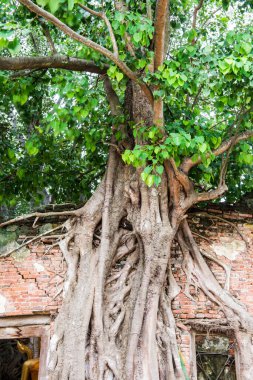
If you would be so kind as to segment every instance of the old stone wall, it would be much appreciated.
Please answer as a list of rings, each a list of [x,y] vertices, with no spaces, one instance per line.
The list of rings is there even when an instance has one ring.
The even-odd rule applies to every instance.
[[[58,246],[54,246],[55,237],[50,238],[43,236],[43,242],[35,241],[8,257],[0,259],[0,317],[46,313],[55,316],[61,304],[61,294],[66,266]],[[230,278],[227,284],[231,293],[246,306],[249,312],[253,314],[253,215],[231,211],[224,212],[217,209],[202,211],[196,210],[189,214],[189,220],[195,237],[204,253],[219,263],[225,265]],[[226,325],[223,313],[215,304],[206,298],[202,291],[192,286],[190,288],[190,297],[185,294],[186,277],[182,267],[182,256],[176,244],[173,251],[172,271],[182,290],[173,302],[173,311],[178,325],[178,337],[183,361],[190,376],[196,369],[192,368],[193,364],[195,332],[216,332],[216,322]],[[16,227],[12,226],[0,234],[0,254],[16,248],[23,243],[25,236],[31,232],[31,225],[25,232],[20,226]],[[226,282],[226,274],[224,268],[210,259],[206,258],[216,278],[224,287]],[[52,225],[43,225],[41,230],[36,230],[37,234],[52,228]]]

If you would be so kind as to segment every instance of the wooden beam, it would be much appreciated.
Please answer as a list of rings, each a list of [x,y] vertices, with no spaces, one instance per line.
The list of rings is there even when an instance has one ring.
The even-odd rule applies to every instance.
[[[0,339],[18,339],[25,338],[36,337],[40,338],[40,362],[38,380],[49,380],[49,376],[47,372],[47,355],[49,350],[50,334],[50,316],[37,316],[15,317],[8,317],[0,318]]]
[[[31,325],[49,325],[51,320],[50,315],[40,315],[32,316],[34,315],[30,315],[26,316],[19,316],[1,317],[0,320],[0,328],[11,327],[21,327]]]

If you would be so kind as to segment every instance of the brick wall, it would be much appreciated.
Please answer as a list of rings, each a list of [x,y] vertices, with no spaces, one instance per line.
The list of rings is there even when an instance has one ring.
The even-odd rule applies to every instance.
[[[56,248],[51,249],[47,254],[48,246],[41,244],[39,245],[35,244],[30,247],[30,254],[24,258],[16,258],[10,257],[0,260],[0,316],[15,315],[25,315],[44,312],[52,314],[57,311],[61,303],[61,294],[58,293],[61,291],[65,270],[65,264],[63,260],[61,252]]]
[[[190,220],[191,228],[195,234],[195,238],[201,249],[217,258],[230,269],[230,277],[229,290],[233,296],[246,306],[249,312],[253,315],[253,214],[240,214],[232,212],[223,213],[213,209],[210,215],[203,215],[197,213],[191,216]],[[190,366],[192,355],[192,346],[194,346],[194,333],[198,331],[202,323],[210,326],[217,321],[225,321],[223,312],[213,302],[206,298],[202,291],[193,287],[190,288],[190,293],[193,299],[189,299],[183,292],[186,280],[186,276],[182,269],[182,257],[176,246],[173,255],[173,264],[172,269],[175,277],[182,290],[173,302],[173,312],[177,321],[178,329],[178,340],[184,361],[188,370],[189,375],[193,374]],[[226,277],[224,269],[209,259],[206,259],[216,278],[222,286],[224,286]],[[205,331],[204,326],[200,331]],[[188,321],[193,322],[188,325]],[[211,331],[215,332],[215,328]]]
[[[25,315],[37,313],[43,313],[56,314],[61,304],[61,292],[65,269],[65,264],[58,248],[51,245],[34,242],[28,247],[31,251],[20,257],[14,255],[5,259],[0,259],[0,316],[19,315]],[[219,210],[209,210],[208,213],[212,216],[196,212],[191,214],[189,219],[196,239],[203,250],[216,256],[218,260],[227,265],[231,269],[230,282],[230,292],[247,306],[249,311],[253,314],[253,215],[230,212],[223,213]],[[173,302],[173,310],[178,326],[178,341],[180,345],[183,358],[190,375],[190,367],[191,357],[193,353],[191,349],[193,328],[188,325],[187,321],[208,321],[224,319],[224,315],[218,307],[205,297],[202,291],[191,287],[192,300],[183,293],[186,280],[182,267],[182,256],[176,244],[173,253],[172,269],[175,277],[182,290]],[[215,276],[223,286],[225,282],[225,274],[224,269],[212,261],[208,260]],[[230,224],[223,219],[228,220]]]

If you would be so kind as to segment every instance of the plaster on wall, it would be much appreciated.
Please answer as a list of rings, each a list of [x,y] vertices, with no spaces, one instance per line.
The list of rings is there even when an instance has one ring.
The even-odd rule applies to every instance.
[[[37,271],[39,273],[45,271],[45,269],[43,265],[36,263],[33,264],[33,265]]]
[[[219,242],[213,243],[211,246],[212,248],[218,256],[223,256],[229,259],[230,260],[235,260],[237,256],[245,251],[246,245],[245,247],[245,242],[242,240],[238,240],[234,239],[231,237],[220,237]]]
[[[5,313],[6,309],[5,304],[6,306],[7,301],[5,297],[0,294],[0,313]]]

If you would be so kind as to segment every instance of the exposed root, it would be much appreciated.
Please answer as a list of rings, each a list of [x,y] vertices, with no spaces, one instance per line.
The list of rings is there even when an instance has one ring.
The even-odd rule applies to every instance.
[[[210,253],[207,252],[202,249],[201,252],[202,255],[206,257],[210,260],[211,260],[224,269],[226,277],[225,280],[224,289],[228,291],[229,291],[230,285],[230,284],[231,266],[228,265],[221,262],[220,260]]]
[[[239,371],[241,380],[250,380],[252,377],[252,369],[248,362],[252,363],[253,357],[253,346],[249,342],[253,334],[253,318],[241,304],[235,299],[224,289],[219,284],[202,256],[200,251],[195,241],[194,240],[189,227],[185,220],[182,225],[182,228],[178,235],[179,245],[190,252],[189,258],[192,262],[192,272],[197,280],[200,287],[209,299],[219,305],[227,319],[228,325],[232,331],[233,330],[237,340],[238,349],[240,360],[240,369]]]
[[[209,268],[193,238],[179,204],[185,204],[186,193],[179,197],[176,196],[178,183],[173,170],[169,170],[172,179],[158,189],[148,189],[143,183],[138,185],[138,178],[112,156],[105,180],[94,195],[93,202],[88,202],[79,218],[72,219],[68,227],[67,236],[59,243],[67,264],[67,273],[64,285],[64,303],[56,321],[54,335],[51,341],[49,365],[52,380],[185,380],[184,368],[180,359],[180,352],[177,345],[177,325],[172,312],[171,302],[181,290],[174,278],[170,266],[171,247],[176,236],[183,254],[182,268],[186,275],[185,294],[192,299],[189,288],[191,284],[203,290],[207,297],[219,306],[226,317],[226,324],[220,327],[234,332],[242,342],[239,350],[244,350],[246,338],[239,334],[243,332],[253,333],[253,324],[251,316],[227,291],[228,287],[222,288]],[[175,187],[172,193],[172,202],[168,208],[168,182]],[[208,256],[208,258],[221,265],[216,258]],[[244,380],[251,380],[245,375]]]
[[[247,240],[241,232],[239,228],[233,223],[230,221],[219,216],[210,214],[206,212],[198,212],[195,214],[194,215],[198,216],[202,216],[206,217],[210,219],[216,219],[221,221],[229,225],[235,229],[241,238],[245,243],[246,248],[248,248],[249,244]]]

